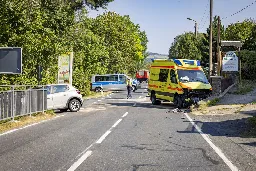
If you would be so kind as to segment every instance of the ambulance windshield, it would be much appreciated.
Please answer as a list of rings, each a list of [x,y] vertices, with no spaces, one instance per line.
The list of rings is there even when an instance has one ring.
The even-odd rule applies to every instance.
[[[203,71],[199,70],[178,70],[178,77],[181,83],[182,82],[201,82],[205,84],[208,84],[209,83]]]

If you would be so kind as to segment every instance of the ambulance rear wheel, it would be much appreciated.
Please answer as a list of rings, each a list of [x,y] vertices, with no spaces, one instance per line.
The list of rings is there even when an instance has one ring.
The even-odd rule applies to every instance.
[[[161,103],[161,101],[156,99],[156,95],[154,93],[152,94],[151,95],[151,101],[153,105],[160,105]]]

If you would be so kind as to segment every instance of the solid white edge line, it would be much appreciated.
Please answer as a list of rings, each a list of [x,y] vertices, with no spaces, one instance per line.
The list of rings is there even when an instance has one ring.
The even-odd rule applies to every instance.
[[[234,165],[232,163],[225,155],[221,150],[220,148],[219,148],[215,145],[213,143],[207,134],[203,133],[202,131],[194,122],[188,115],[189,114],[185,113],[184,114],[190,122],[196,129],[205,140],[212,148],[226,164],[232,171],[238,171],[238,168]]]
[[[37,125],[48,121],[56,119],[65,115],[57,115],[56,117],[45,120],[39,122],[33,123],[29,125],[26,125],[20,128],[12,129],[14,130],[7,131],[1,134],[0,135],[1,136],[2,136],[15,132],[19,130],[23,130],[23,129]]]
[[[127,112],[121,117],[126,117],[128,114],[128,112]]]
[[[67,171],[74,171],[88,158],[92,153],[92,151],[88,151],[80,157]]]
[[[122,120],[123,119],[119,119],[112,127],[113,128],[115,128]]]
[[[105,132],[106,133],[102,135],[96,142],[98,144],[102,143],[102,141],[112,132],[109,130]]]

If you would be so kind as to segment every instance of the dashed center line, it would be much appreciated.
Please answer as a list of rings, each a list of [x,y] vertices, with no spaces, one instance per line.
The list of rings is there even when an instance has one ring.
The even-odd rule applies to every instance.
[[[123,119],[119,119],[112,127],[113,128],[115,128],[122,120]]]
[[[103,140],[112,132],[109,130],[107,131],[106,132],[106,133],[101,136],[98,140],[98,141],[95,142],[98,144],[99,144],[103,142]]]
[[[98,144],[102,143],[107,136],[111,133],[112,129],[116,127],[122,120],[123,119],[119,119],[119,120],[115,122],[113,126],[102,135],[97,141],[93,143],[88,147],[81,153],[76,157],[76,160],[79,156],[80,158],[66,171],[74,171],[89,157],[92,153],[92,151],[88,151],[95,143]],[[128,112],[127,112],[121,117],[124,117],[128,115]]]
[[[77,169],[82,163],[84,161],[92,154],[92,151],[87,151],[84,155],[80,156],[82,157],[78,159],[68,170],[69,171],[73,171]]]
[[[128,112],[127,112],[121,117],[126,117],[128,114]]]

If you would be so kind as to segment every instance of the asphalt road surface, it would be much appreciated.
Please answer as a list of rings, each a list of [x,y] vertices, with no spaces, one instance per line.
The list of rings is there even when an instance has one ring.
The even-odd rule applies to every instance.
[[[152,106],[147,95],[146,86],[134,93],[132,99],[126,99],[126,92],[117,92],[103,98],[91,99],[86,101],[81,111],[74,113],[69,112],[65,113],[59,113],[57,118],[10,133],[0,136],[0,171],[14,171],[18,170],[31,171],[68,171],[142,171],[146,170],[165,171],[181,171],[185,170],[200,171],[237,170],[236,163],[230,160],[230,156],[226,156],[225,151],[222,151],[220,144],[216,144],[209,136],[200,131],[200,125],[193,127],[194,122],[193,117],[185,113],[173,112],[169,112],[174,108],[170,102],[159,106]]]

